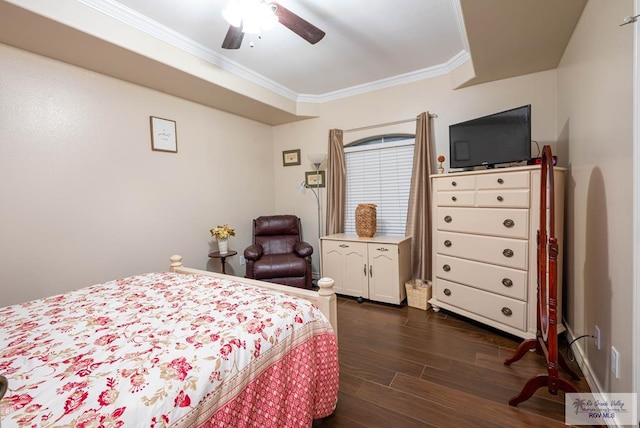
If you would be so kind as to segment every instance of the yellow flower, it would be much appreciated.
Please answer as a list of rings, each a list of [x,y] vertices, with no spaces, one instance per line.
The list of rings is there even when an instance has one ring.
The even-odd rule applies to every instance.
[[[226,239],[230,236],[235,236],[235,232],[233,228],[232,228],[227,224],[223,224],[225,225],[218,225],[217,227],[210,229],[211,236],[222,239]]]

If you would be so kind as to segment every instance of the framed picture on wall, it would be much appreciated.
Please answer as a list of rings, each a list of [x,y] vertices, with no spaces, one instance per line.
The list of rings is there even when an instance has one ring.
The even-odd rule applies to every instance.
[[[311,187],[326,187],[325,178],[325,171],[306,171],[305,174],[305,180],[307,185]]]
[[[283,166],[290,166],[299,165],[301,164],[300,153],[300,149],[296,149],[292,150],[287,150],[282,152],[283,160]]]
[[[175,121],[152,116],[150,116],[151,142],[152,146],[152,150],[157,151],[177,153],[177,144],[176,123]]]

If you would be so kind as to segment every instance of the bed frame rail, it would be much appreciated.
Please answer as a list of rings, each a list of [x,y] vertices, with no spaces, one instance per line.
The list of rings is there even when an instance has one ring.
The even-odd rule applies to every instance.
[[[245,278],[213,272],[185,267],[182,262],[183,258],[179,255],[174,255],[170,257],[170,270],[173,272],[187,274],[195,274],[224,279],[231,279],[256,286],[281,292],[308,300],[315,304],[325,315],[330,322],[336,334],[338,330],[337,319],[337,300],[335,292],[333,288],[335,280],[325,277],[318,280],[319,291],[315,291],[282,285],[268,282]]]

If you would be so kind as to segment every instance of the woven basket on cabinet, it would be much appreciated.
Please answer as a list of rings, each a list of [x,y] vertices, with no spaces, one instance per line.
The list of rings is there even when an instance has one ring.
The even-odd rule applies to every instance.
[[[359,237],[372,237],[375,235],[377,227],[377,213],[375,204],[358,204],[355,213],[355,226],[356,232]]]

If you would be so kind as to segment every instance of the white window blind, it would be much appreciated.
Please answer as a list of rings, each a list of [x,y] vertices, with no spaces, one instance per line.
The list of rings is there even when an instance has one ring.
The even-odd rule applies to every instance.
[[[346,175],[346,198],[345,233],[355,234],[355,211],[358,204],[365,203],[377,204],[377,235],[404,236],[406,227],[406,220],[414,151],[414,139],[403,140],[369,145],[350,147],[345,147]]]

